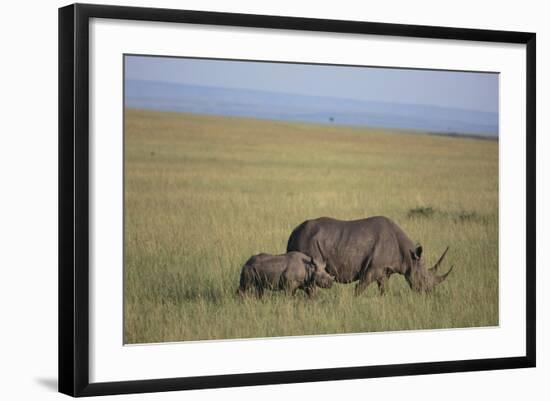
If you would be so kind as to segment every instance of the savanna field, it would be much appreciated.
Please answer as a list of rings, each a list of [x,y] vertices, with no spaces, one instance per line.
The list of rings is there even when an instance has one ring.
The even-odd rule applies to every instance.
[[[445,328],[498,326],[498,141],[438,136],[373,129],[296,123],[127,109],[125,113],[125,190],[124,343],[137,343]],[[429,294],[412,293],[403,277],[396,274],[389,279],[386,295],[380,296],[375,283],[360,297],[353,296],[354,284],[336,284],[329,290],[318,289],[316,298],[308,300],[300,290],[295,298],[268,291],[261,301],[251,296],[242,300],[236,296],[241,267],[248,257],[261,252],[284,253],[291,230],[306,219],[327,216],[342,219],[356,219],[383,214],[394,220],[413,240],[422,244],[427,264],[432,266],[448,244],[450,248],[440,272],[456,265],[448,279]]]

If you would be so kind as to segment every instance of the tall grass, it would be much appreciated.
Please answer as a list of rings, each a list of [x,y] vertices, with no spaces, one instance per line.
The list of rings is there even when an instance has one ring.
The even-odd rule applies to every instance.
[[[125,110],[125,317],[125,343],[133,343],[442,328],[498,325],[498,142],[365,129],[186,114]],[[361,297],[353,297],[353,284],[339,284],[328,290],[319,290],[316,299],[309,300],[301,294],[293,298],[274,293],[259,301],[253,298],[241,300],[235,296],[241,267],[249,256],[260,252],[283,253],[291,230],[305,219],[327,216],[343,219],[354,219],[383,214],[396,221],[414,241],[422,243],[426,259],[433,263],[447,245],[451,245],[446,264],[457,265],[448,280],[427,296],[411,292],[403,278],[395,274],[389,281],[387,294],[381,297],[374,285]]]

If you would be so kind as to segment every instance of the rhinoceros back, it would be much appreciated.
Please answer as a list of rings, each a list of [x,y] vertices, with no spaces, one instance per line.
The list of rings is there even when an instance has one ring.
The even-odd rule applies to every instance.
[[[323,260],[327,263],[327,271],[336,276],[337,282],[348,283],[357,280],[366,262],[371,256],[382,259],[399,259],[399,242],[403,241],[404,232],[391,220],[382,216],[378,216],[359,220],[345,221],[324,217],[303,222],[292,231],[287,244],[287,251],[299,251],[318,259]],[[380,245],[384,244],[383,250]]]

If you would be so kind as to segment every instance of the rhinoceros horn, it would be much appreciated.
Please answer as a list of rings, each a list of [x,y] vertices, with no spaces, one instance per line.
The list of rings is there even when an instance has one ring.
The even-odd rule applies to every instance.
[[[454,265],[450,268],[448,272],[443,275],[439,276],[437,274],[437,270],[447,253],[449,249],[449,247],[447,247],[439,259],[436,263],[429,271],[432,274],[433,286],[437,285],[444,281],[454,268]]]
[[[428,270],[432,272],[435,273],[436,273],[438,268],[446,255],[449,249],[448,245],[447,247],[439,259],[431,269]]]
[[[435,285],[437,285],[444,281],[451,272],[453,270],[454,266],[453,264],[449,270],[448,272],[443,275],[439,276],[434,275],[434,281]]]

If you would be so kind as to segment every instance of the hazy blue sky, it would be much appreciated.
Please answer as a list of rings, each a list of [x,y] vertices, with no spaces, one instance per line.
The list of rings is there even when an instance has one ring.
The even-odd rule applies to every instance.
[[[156,57],[126,56],[126,79],[156,81],[216,87],[273,91],[289,93],[385,102],[429,105],[490,112],[498,112],[498,74],[490,73],[452,72],[447,71],[354,67],[254,62]]]

